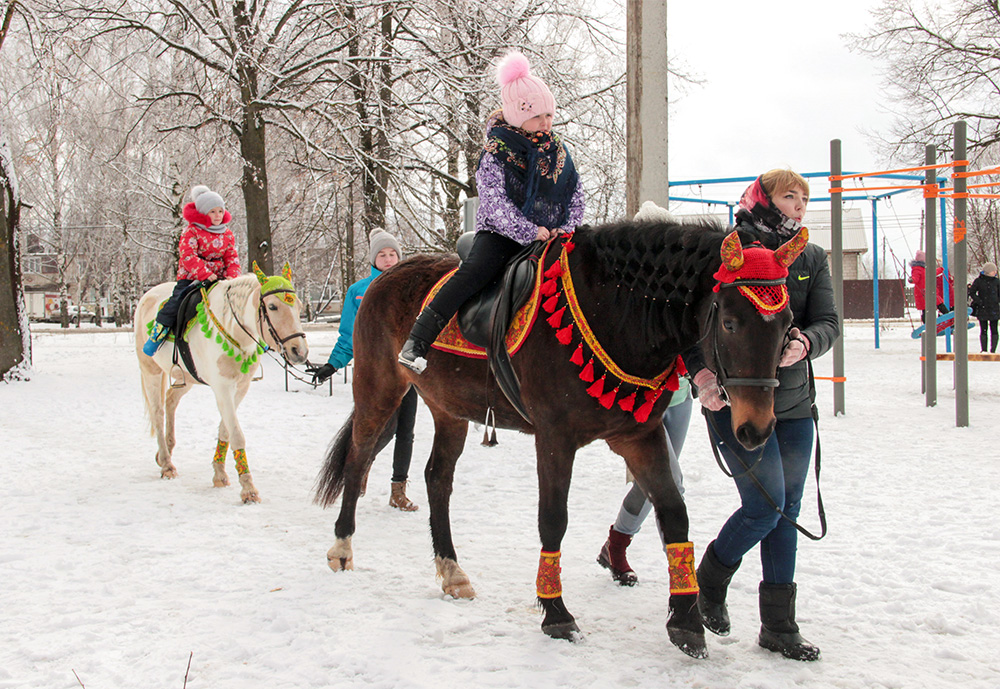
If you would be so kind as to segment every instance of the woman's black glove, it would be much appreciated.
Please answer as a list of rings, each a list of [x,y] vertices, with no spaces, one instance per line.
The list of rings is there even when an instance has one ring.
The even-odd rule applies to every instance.
[[[319,384],[324,382],[335,373],[337,372],[337,368],[328,363],[326,363],[321,366],[313,365],[308,365],[305,369],[307,373],[313,373],[312,382],[314,385]]]

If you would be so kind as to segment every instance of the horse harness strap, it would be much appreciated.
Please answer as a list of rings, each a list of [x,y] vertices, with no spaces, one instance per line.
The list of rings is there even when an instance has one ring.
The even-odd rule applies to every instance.
[[[759,456],[749,468],[734,451],[733,455],[744,471],[738,474],[728,472],[720,455],[716,438],[722,438],[714,417],[708,409],[703,407],[703,412],[709,423],[710,442],[716,461],[723,473],[735,480],[747,476],[768,504],[784,519],[788,521],[801,533],[812,540],[821,540],[827,533],[827,523],[820,488],[821,458],[821,446],[818,422],[819,417],[817,405],[813,402],[811,406],[811,413],[816,433],[816,442],[814,471],[816,481],[817,507],[821,530],[818,537],[784,513],[754,473],[757,466],[763,458],[763,447]],[[815,385],[811,361],[806,357],[810,386],[810,397],[815,398]]]
[[[717,370],[716,374],[723,399],[729,400],[725,390],[725,386],[761,387],[776,388],[779,384],[777,378],[753,378],[729,377],[719,359],[718,342],[718,337],[716,333],[713,338],[713,356]],[[785,278],[767,280],[750,279],[720,284],[721,288],[748,286],[772,286],[785,284]],[[715,333],[718,317],[718,304],[714,303],[712,307],[712,317],[709,332]]]

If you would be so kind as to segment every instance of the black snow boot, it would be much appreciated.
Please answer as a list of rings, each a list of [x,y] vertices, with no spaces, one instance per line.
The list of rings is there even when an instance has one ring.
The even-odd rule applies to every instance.
[[[796,584],[768,584],[762,582],[759,587],[759,598],[760,616],[762,624],[758,640],[759,646],[774,652],[779,652],[787,658],[804,661],[814,661],[820,659],[820,650],[802,637],[799,633],[799,628],[795,620],[795,602],[797,590]]]
[[[409,369],[419,374],[425,370],[427,365],[426,356],[432,344],[447,324],[448,320],[428,306],[419,315],[411,331],[398,356],[398,362]]]
[[[741,565],[742,559],[731,567],[724,566],[718,559],[714,551],[714,540],[708,546],[698,567],[696,573],[699,588],[698,605],[705,627],[710,631],[721,636],[729,635],[731,627],[726,602],[727,590],[733,575]]]

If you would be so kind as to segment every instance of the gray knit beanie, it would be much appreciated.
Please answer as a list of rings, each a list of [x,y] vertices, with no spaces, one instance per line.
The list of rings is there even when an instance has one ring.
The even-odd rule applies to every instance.
[[[197,185],[191,189],[191,196],[192,200],[195,204],[196,210],[203,215],[207,215],[212,209],[220,207],[225,209],[225,203],[220,194],[210,190],[207,186],[201,185]]]
[[[369,260],[370,264],[374,266],[376,256],[382,249],[389,248],[394,249],[401,260],[403,256],[399,243],[396,238],[381,228],[377,227],[370,231],[369,238],[370,243]]]
[[[997,275],[997,267],[993,262],[988,262],[983,264],[982,271],[984,274],[991,275]]]

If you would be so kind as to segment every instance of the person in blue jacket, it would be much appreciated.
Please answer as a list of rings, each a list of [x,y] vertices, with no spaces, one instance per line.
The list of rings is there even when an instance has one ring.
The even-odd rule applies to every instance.
[[[370,248],[369,257],[372,268],[370,276],[351,284],[345,295],[339,328],[339,337],[326,363],[321,366],[307,367],[307,371],[313,374],[313,384],[321,383],[348,364],[353,357],[353,335],[354,323],[361,301],[371,282],[383,272],[398,263],[402,256],[400,246],[396,238],[381,228],[374,228],[369,235]],[[405,490],[411,460],[417,402],[417,392],[412,386],[404,397],[400,405],[395,436],[393,467],[389,505],[403,511],[416,511],[419,507],[407,498]]]

